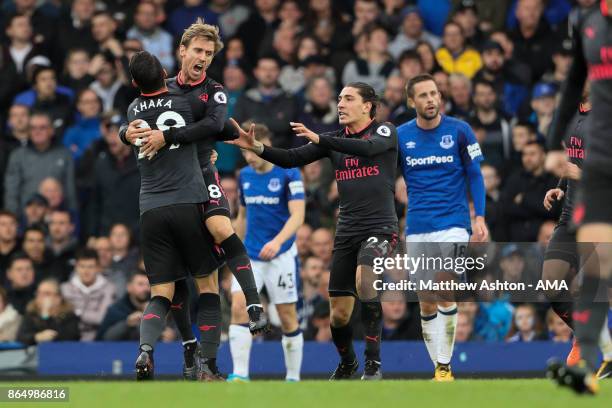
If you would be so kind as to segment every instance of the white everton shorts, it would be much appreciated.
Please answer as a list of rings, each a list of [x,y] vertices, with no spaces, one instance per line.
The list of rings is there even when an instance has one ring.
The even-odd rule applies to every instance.
[[[270,261],[265,261],[251,260],[254,276],[258,292],[261,292],[265,285],[267,292],[271,304],[279,304],[296,303],[298,299],[297,284],[297,265],[296,260],[297,252],[297,248],[294,242],[291,248]],[[232,276],[231,292],[240,292],[242,290],[236,278]]]
[[[406,253],[409,257],[434,258],[456,258],[465,256],[470,237],[469,232],[463,228],[454,227],[449,229],[427,233],[406,235]],[[435,267],[433,271],[429,268],[425,268],[421,270],[413,271],[412,275],[416,278],[429,279],[433,278],[432,272],[439,272]],[[463,270],[454,270],[458,275],[462,274]],[[436,265],[436,261],[429,259],[431,265]]]

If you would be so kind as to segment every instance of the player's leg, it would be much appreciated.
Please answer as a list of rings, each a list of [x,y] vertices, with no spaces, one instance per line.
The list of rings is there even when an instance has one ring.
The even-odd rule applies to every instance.
[[[297,284],[297,263],[295,257],[297,251],[295,246],[265,264],[261,274],[270,300],[270,304],[275,306],[280,318],[283,335],[282,344],[286,368],[286,381],[299,381],[302,361],[304,340],[299,325],[296,308],[296,303],[298,299]]]
[[[420,315],[421,319],[422,335],[426,348],[435,368],[437,366],[438,356],[438,340],[439,336],[438,311],[437,304],[434,293],[430,291],[419,291],[417,294],[419,298]]]
[[[612,376],[612,341],[608,324],[608,319],[606,318],[603,325],[599,339],[599,345],[603,355],[603,360],[601,365],[597,373],[598,379],[611,378]]]
[[[198,301],[197,324],[200,331],[200,368],[199,379],[203,381],[217,381],[223,379],[217,368],[216,363],[217,354],[220,342],[221,332],[221,311],[218,281],[218,272],[216,271],[209,275],[204,277],[197,277],[196,282],[199,293]]]
[[[247,381],[249,378],[249,369],[250,353],[253,336],[249,329],[249,316],[247,312],[247,308],[245,296],[235,276],[233,276],[231,287],[232,300],[231,309],[231,321],[229,329],[229,342],[233,365],[233,372],[228,377],[228,381]],[[257,288],[259,292],[263,286],[263,282],[261,278],[261,267],[266,263],[260,262],[253,262],[253,270]]]
[[[174,294],[171,305],[171,311],[173,319],[182,339],[182,343],[184,350],[183,378],[190,380],[197,380],[197,373],[195,360],[198,343],[192,331],[190,313],[190,299],[189,286],[186,278],[175,282],[175,287]]]

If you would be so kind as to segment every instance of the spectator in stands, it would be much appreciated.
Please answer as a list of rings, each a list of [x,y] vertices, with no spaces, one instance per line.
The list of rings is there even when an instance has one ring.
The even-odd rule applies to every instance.
[[[502,192],[502,200],[504,207],[504,214],[509,226],[509,241],[516,242],[532,242],[536,240],[539,228],[542,222],[548,219],[555,220],[559,217],[559,208],[557,204],[550,213],[542,206],[542,199],[548,190],[556,187],[557,182],[556,178],[544,170],[545,150],[542,144],[537,142],[528,142],[522,150],[523,170],[516,172],[509,177]]]
[[[76,196],[74,182],[74,167],[70,152],[64,146],[53,146],[52,141],[54,133],[50,116],[43,113],[34,113],[30,120],[30,144],[15,150],[11,155],[5,178],[5,208],[16,213],[20,213],[26,202],[37,190],[40,182],[45,178],[50,176],[60,180],[66,193],[67,206],[71,209],[77,209]]]
[[[11,151],[15,148],[26,145],[28,141],[30,132],[29,131],[30,111],[28,106],[20,104],[12,104],[9,110],[8,119],[8,129],[4,136],[5,147],[6,147]]]
[[[416,76],[424,73],[424,66],[419,54],[414,50],[407,50],[401,53],[398,60],[398,64],[399,74],[403,80],[407,83],[411,79]]]
[[[313,255],[317,257],[323,261],[326,268],[330,266],[331,262],[332,253],[333,247],[333,238],[332,234],[329,229],[325,228],[319,228],[312,233],[310,237],[310,251]]]
[[[416,111],[407,105],[406,100],[405,88],[406,80],[401,76],[393,75],[388,78],[383,96],[390,106],[390,114],[389,119],[394,125],[398,126],[416,117]],[[403,66],[401,62],[399,66]]]
[[[5,342],[13,342],[16,340],[17,334],[22,318],[13,306],[8,301],[7,291],[0,285],[0,343]]]
[[[59,267],[53,262],[53,258],[50,252],[46,246],[46,232],[43,225],[38,224],[29,227],[25,230],[22,243],[22,250],[32,261],[34,268],[36,281],[39,282],[44,279],[50,278],[54,278],[58,280],[64,277],[64,268]]]
[[[44,197],[47,201],[49,210],[64,209],[67,207],[65,200],[64,190],[61,183],[56,179],[52,177],[47,177],[41,181],[38,189],[38,193]]]
[[[175,62],[173,42],[173,38],[168,32],[161,28],[156,20],[157,8],[154,2],[143,0],[138,4],[134,18],[134,26],[128,30],[126,36],[130,39],[137,39],[141,41],[145,50],[156,56],[164,68],[169,72],[173,72],[175,67]]]
[[[384,91],[386,79],[393,73],[396,67],[387,50],[388,46],[388,34],[385,29],[380,26],[374,26],[366,29],[365,33],[366,39],[366,54],[365,58],[358,57],[348,62],[344,68],[342,76],[342,83],[345,85],[352,82],[364,82],[369,84],[375,89],[378,94]],[[362,0],[356,3],[365,3]]]
[[[460,25],[464,33],[466,44],[468,44],[476,49],[480,49],[485,37],[483,32],[479,26],[479,19],[477,7],[473,0],[462,0],[455,9],[450,19]]]
[[[48,200],[45,197],[38,193],[36,193],[27,201],[24,209],[23,220],[20,230],[24,230],[28,227],[39,224],[44,224],[45,219],[50,209]]]
[[[335,77],[333,69],[325,64],[325,61],[322,55],[322,48],[316,37],[309,34],[298,37],[295,53],[292,65],[285,65],[281,70],[279,82],[286,91],[295,95],[302,93],[309,80],[313,80],[313,76],[307,77],[312,73],[307,71],[308,64],[319,63],[326,66],[324,75],[333,83],[335,82]]]
[[[133,243],[132,232],[125,224],[118,223],[111,226],[110,231],[109,238],[111,246],[112,256],[113,261],[111,265],[111,268],[127,277],[133,273],[138,268],[139,256],[139,251],[137,247],[132,247]]]
[[[394,39],[389,46],[389,51],[396,60],[404,50],[415,49],[418,43],[422,41],[426,42],[436,50],[441,44],[440,38],[425,30],[422,18],[417,7],[413,6],[408,6],[403,9],[401,13],[402,19],[401,26],[401,30]]]
[[[529,120],[536,128],[539,134],[543,136],[547,135],[555,109],[557,88],[553,84],[541,82],[535,85],[533,91],[531,103],[531,107],[534,112],[530,115]]]
[[[531,142],[536,141],[537,137],[535,128],[529,122],[518,121],[512,128],[512,151],[509,159],[505,163],[502,171],[504,179],[511,174],[520,170],[523,168],[522,161],[522,152],[524,147]]]
[[[255,86],[244,93],[237,101],[234,114],[234,118],[240,123],[250,120],[265,124],[273,133],[272,144],[277,147],[287,148],[292,147],[295,137],[288,122],[294,121],[297,116],[297,105],[294,97],[285,93],[278,85],[280,69],[278,60],[270,56],[262,56],[258,61],[253,73],[257,81]],[[274,111],[274,115],[269,114]]]
[[[231,218],[235,218],[237,215],[239,207],[238,184],[235,177],[231,176],[226,176],[221,179],[221,186],[224,192],[229,203],[231,214]]]
[[[92,35],[91,28],[91,21],[96,9],[95,0],[74,0],[72,3],[70,13],[66,13],[60,21],[58,25],[58,32],[57,36],[58,42],[55,46],[58,61],[63,61],[70,51],[78,48],[90,50],[95,50],[96,43]]]
[[[73,153],[73,158],[76,163],[80,159],[84,152],[95,140],[100,138],[100,120],[99,115],[102,109],[101,102],[96,93],[91,89],[83,89],[77,96],[76,100],[77,114],[77,118],[74,124],[66,130],[63,139],[63,144]]]
[[[279,23],[278,18],[278,10],[279,0],[255,0],[255,10],[250,14],[249,18],[240,25],[236,34],[243,42],[247,58],[251,63],[257,60],[260,55],[271,52],[273,35]]]
[[[463,311],[459,311],[457,315],[457,321],[455,343],[461,343],[471,341],[476,341],[481,340],[474,333],[474,321],[472,316]]]
[[[503,217],[503,209],[501,199],[501,193],[500,189],[501,181],[498,171],[495,167],[487,163],[481,165],[481,170],[485,184],[486,194],[486,219],[489,229],[492,241],[497,242],[504,242],[506,236],[505,223]]]
[[[127,287],[127,293],[108,308],[97,333],[96,340],[135,340],[139,338],[139,327],[144,309],[149,299],[150,291],[149,283],[146,274],[142,271],[136,271],[130,278]]]
[[[0,210],[0,287],[4,285],[6,281],[6,274],[11,257],[15,255],[19,250],[20,247],[17,239],[18,225],[17,217],[11,212]]]
[[[309,245],[309,240],[312,233],[312,229],[309,224],[305,223],[300,226],[296,232],[296,244],[298,255],[299,264],[303,265],[308,257],[311,255]]]
[[[543,340],[547,338],[541,331],[541,325],[538,319],[535,308],[532,304],[525,303],[527,304],[522,304],[516,307],[514,315],[514,319],[512,327],[508,334],[507,341],[510,342],[530,342],[536,340]]]
[[[95,76],[95,80],[90,86],[102,100],[103,106],[103,112],[109,112],[113,110],[120,112],[126,112],[129,105],[137,94],[134,88],[130,87],[122,81],[117,70],[114,57],[105,54],[104,60],[96,72]]]
[[[420,316],[418,312],[414,308],[412,303],[408,309],[408,304],[402,300],[395,299],[381,302],[383,314],[382,331],[382,340],[414,340],[421,339]]]
[[[101,275],[105,277],[115,288],[115,294],[116,298],[122,297],[126,292],[127,284],[129,276],[119,269],[115,269],[112,267],[113,259],[112,251],[109,237],[100,237],[95,239],[90,247],[96,251],[101,272]]]
[[[328,342],[332,341],[331,331],[329,301],[323,301],[318,303],[317,303],[313,310],[313,312],[309,321],[308,328],[304,334],[304,339],[319,342]]]
[[[460,73],[471,79],[482,67],[482,62],[479,52],[468,46],[466,47],[464,34],[460,25],[454,22],[449,22],[444,27],[443,45],[436,51],[436,58],[441,67],[449,74]]]
[[[74,234],[75,230],[75,226],[69,211],[57,209],[50,212],[48,219],[48,223],[49,235],[47,239],[47,245],[53,257],[53,262],[58,275],[57,278],[62,282],[67,281],[74,267],[75,257],[78,244]]]
[[[25,314],[26,306],[34,297],[35,287],[35,273],[32,261],[24,253],[16,253],[10,258],[6,275],[7,281],[6,285],[8,301],[17,311],[21,315]]]
[[[549,337],[549,339],[555,342],[571,342],[573,333],[571,328],[554,312],[552,308],[549,308],[546,315],[546,321]]]
[[[79,340],[80,336],[79,329],[79,319],[75,314],[72,306],[62,297],[58,282],[52,279],[42,280],[37,289],[35,298],[29,303],[17,336],[18,341],[28,346],[50,341],[74,341]]]
[[[306,102],[297,120],[317,134],[334,131],[338,129],[337,104],[335,100],[335,93],[331,83],[326,77],[315,77],[308,83],[306,94]],[[301,140],[296,140],[297,145]]]
[[[218,17],[218,24],[221,30],[223,38],[230,38],[236,34],[241,24],[249,18],[251,14],[250,8],[233,0],[211,0],[206,3],[210,12],[216,14]],[[190,24],[194,21],[192,20]]]
[[[486,157],[487,162],[498,168],[502,168],[505,161],[510,157],[512,149],[512,137],[510,124],[498,107],[497,96],[492,83],[482,80],[474,81],[473,108],[469,119],[484,128],[486,135],[483,141],[479,141],[484,157]]]
[[[306,198],[306,209],[305,222],[315,228],[320,227],[322,223],[325,223],[329,217],[333,216],[332,210],[328,205],[329,202],[328,197],[329,188],[322,176],[323,168],[323,163],[320,161],[316,161],[303,167],[303,179]]]
[[[76,256],[75,273],[71,279],[61,285],[61,291],[64,298],[74,306],[75,314],[79,317],[80,321],[79,328],[82,341],[89,341],[94,340],[100,325],[110,305],[115,301],[116,296],[115,286],[100,274],[100,266],[98,260],[97,253],[93,250],[89,249],[85,249],[78,252]]]
[[[543,74],[552,67],[552,53],[556,39],[554,34],[546,20],[541,18],[544,10],[543,0],[518,0],[516,10],[516,15],[518,22],[518,27],[511,34],[511,38],[514,43],[514,50],[513,57],[525,64],[531,67],[531,78],[532,82],[536,82],[540,80]]]
[[[297,34],[297,27],[293,26],[279,26],[275,31],[273,37],[273,52],[281,64],[282,67],[294,63],[294,59],[296,48],[296,43],[295,38]]]
[[[130,146],[126,146],[119,140],[118,131],[122,118],[118,115],[106,115],[104,120],[103,137],[106,146],[101,149],[94,161],[92,190],[89,203],[88,214],[88,223],[89,235],[99,236],[108,234],[112,225],[116,223],[125,223],[132,229],[138,228],[139,210],[139,201],[140,177],[137,166],[137,160]]]
[[[203,0],[184,0],[183,4],[174,9],[170,14],[167,21],[167,27],[174,38],[180,38],[187,27],[196,21],[199,16],[208,24],[215,25],[219,25],[218,14],[213,12],[208,8]]]
[[[481,291],[478,296],[479,305],[474,324],[474,331],[478,337],[488,342],[497,342],[504,341],[509,330],[512,324],[513,314],[513,308],[510,302],[504,296],[496,297],[494,292],[490,291]],[[492,275],[488,274],[482,279],[490,282],[494,281]]]
[[[92,67],[90,56],[87,50],[81,48],[69,49],[65,62],[64,70],[59,81],[64,86],[68,87],[78,93],[85,89],[94,81],[94,77],[90,74],[90,70]]]
[[[566,38],[561,41],[555,48],[553,52],[552,57],[554,68],[548,71],[542,78],[543,82],[553,84],[559,90],[567,77],[572,60],[573,50],[572,39]]]
[[[441,69],[435,57],[435,50],[431,44],[425,41],[421,41],[416,44],[415,50],[419,56],[421,60],[424,72],[431,74]]]
[[[95,41],[95,46],[89,51],[97,55],[92,62],[93,66],[99,65],[103,62],[102,53],[106,50],[110,51],[114,57],[120,57],[123,53],[121,49],[121,46],[116,36],[117,23],[109,11],[97,11],[92,18],[91,32],[92,36]]]
[[[450,94],[451,110],[447,114],[464,120],[468,120],[472,107],[472,84],[469,78],[462,74],[455,73],[450,75],[449,79],[450,89]]]

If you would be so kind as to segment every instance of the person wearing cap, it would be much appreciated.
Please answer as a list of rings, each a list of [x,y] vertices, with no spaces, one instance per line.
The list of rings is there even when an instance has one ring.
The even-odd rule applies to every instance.
[[[549,127],[552,121],[556,103],[556,96],[558,89],[553,83],[541,82],[534,85],[531,102],[531,107],[533,111],[528,120],[535,125],[540,135],[547,135]]]
[[[505,26],[505,12],[499,12],[507,10],[512,0],[497,0],[493,1],[489,0],[452,0],[454,6],[453,10],[458,10],[462,8],[473,8],[477,14],[482,29],[486,31],[503,29]]]
[[[554,68],[548,71],[542,78],[543,82],[552,83],[559,89],[567,77],[572,60],[572,43],[571,39],[567,38],[561,41],[555,48],[552,57]]]
[[[482,61],[479,52],[472,48],[466,45],[463,29],[458,23],[451,21],[444,26],[443,45],[436,52],[436,58],[441,67],[449,74],[457,73],[461,73],[471,79],[482,67]]]
[[[401,22],[401,30],[396,36],[390,44],[388,49],[392,56],[397,59],[403,51],[410,49],[414,49],[420,41],[426,41],[436,50],[441,44],[440,38],[425,30],[423,20],[416,6],[407,6],[401,12],[402,19]]]
[[[76,163],[80,159],[86,149],[96,140],[100,138],[100,123],[99,114],[101,113],[102,105],[100,99],[93,90],[86,88],[77,94],[76,108],[77,106],[77,118],[74,124],[66,130],[63,139],[63,144],[70,149]]]
[[[5,194],[4,198],[5,208],[20,215],[27,201],[36,192],[41,181],[48,177],[52,177],[60,181],[64,189],[67,207],[71,210],[78,209],[74,180],[74,168],[72,156],[69,150],[62,146],[53,145],[54,130],[51,117],[45,112],[35,112],[30,119],[30,141],[27,146],[21,147],[12,152],[5,176]]]
[[[42,195],[40,193],[36,193],[27,201],[24,210],[23,218],[22,223],[22,231],[33,225],[44,223],[45,218],[49,210],[49,203],[47,199]]]

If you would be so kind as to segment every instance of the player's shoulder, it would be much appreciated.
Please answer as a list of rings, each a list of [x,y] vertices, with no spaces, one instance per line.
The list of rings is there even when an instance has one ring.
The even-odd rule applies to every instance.
[[[273,170],[289,179],[294,179],[297,177],[301,178],[301,173],[299,169],[294,167],[295,168],[283,168],[279,166],[274,165],[274,166]]]
[[[397,134],[397,130],[395,126],[390,122],[379,122],[374,124],[376,125],[373,127],[373,131],[377,134],[384,137],[389,137],[395,134]]]
[[[416,118],[404,123],[397,127],[398,134],[416,129],[417,127],[416,122]]]
[[[243,177],[252,175],[254,172],[253,168],[250,166],[248,165],[239,170],[239,178],[243,178]]]

